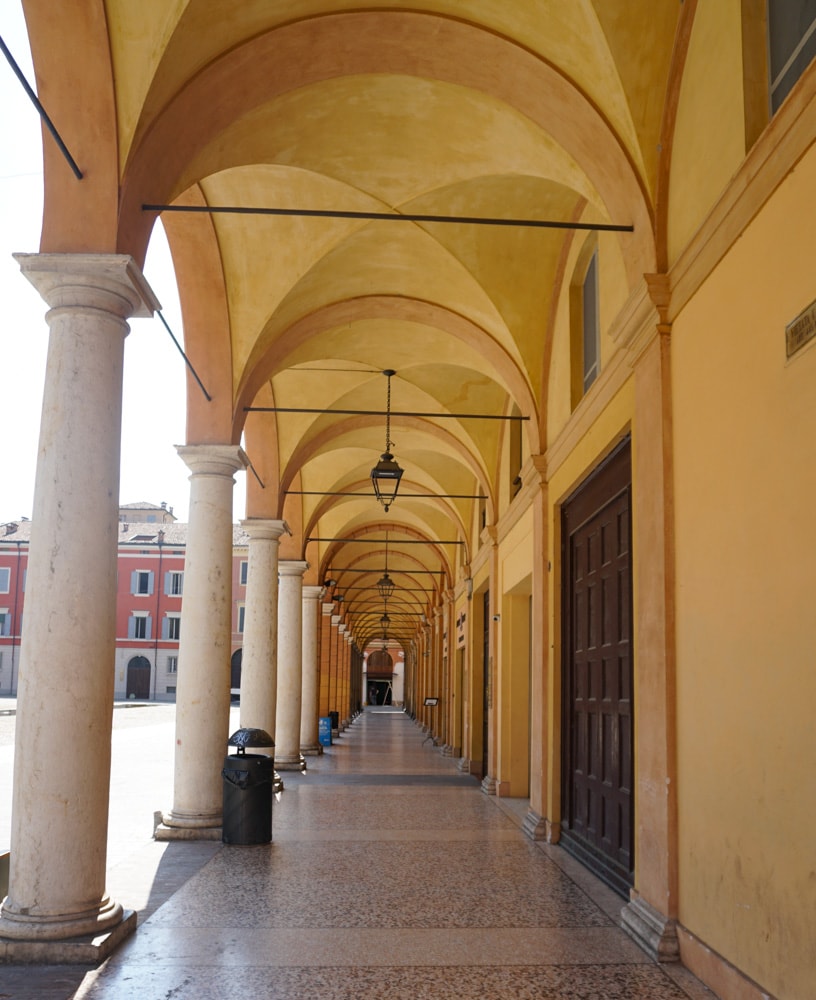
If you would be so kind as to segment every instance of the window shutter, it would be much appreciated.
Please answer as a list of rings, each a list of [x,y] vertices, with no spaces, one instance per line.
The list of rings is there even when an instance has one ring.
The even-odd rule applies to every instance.
[[[164,578],[164,594],[167,596],[172,595],[172,571],[166,571]]]
[[[136,637],[135,636],[136,621],[135,617],[131,616],[128,620],[128,638],[132,639]]]
[[[152,595],[154,590],[154,577],[155,575],[153,571],[149,571],[148,576],[148,595]]]
[[[161,638],[165,640],[169,638],[169,627],[170,621],[168,618],[164,618],[162,622],[162,631]]]
[[[139,576],[138,571],[133,571],[131,574],[131,594],[138,594],[138,578]]]
[[[152,639],[152,619],[149,615],[145,620],[145,639]]]

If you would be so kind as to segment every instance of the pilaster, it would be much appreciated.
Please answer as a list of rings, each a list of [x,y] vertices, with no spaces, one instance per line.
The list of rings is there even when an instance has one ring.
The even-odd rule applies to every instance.
[[[673,598],[675,583],[671,374],[671,326],[665,321],[670,306],[666,276],[647,276],[647,286],[659,318],[651,338],[643,338],[632,358],[635,382],[635,409],[632,441],[633,491],[637,512],[634,545],[634,607],[636,660],[634,702],[637,707],[635,809],[635,890],[622,915],[625,928],[659,961],[678,959],[676,928],[678,887],[675,635]]]

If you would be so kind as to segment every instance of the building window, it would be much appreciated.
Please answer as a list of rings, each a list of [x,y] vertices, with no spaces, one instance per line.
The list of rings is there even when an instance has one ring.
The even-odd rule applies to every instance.
[[[162,639],[178,641],[180,637],[180,616],[176,615],[168,614],[163,623],[163,632]]]
[[[176,686],[166,686],[165,691],[168,694],[176,694]]]
[[[135,612],[130,617],[128,623],[128,638],[135,639],[150,639],[152,636],[152,623],[149,615],[145,613]]]
[[[245,607],[242,603],[238,607],[238,625],[237,629],[238,633],[243,633],[245,625]]]
[[[522,486],[521,473],[523,458],[521,420],[514,419],[509,422],[509,467],[511,486],[510,494],[512,498],[517,495]],[[514,404],[511,416],[520,417],[520,408]]]
[[[572,409],[576,407],[598,376],[600,369],[600,317],[599,294],[599,266],[597,236],[593,234],[587,241],[579,254],[570,285],[569,311],[570,315],[570,391]]]
[[[592,255],[583,284],[583,299],[582,318],[583,340],[583,388],[585,394],[597,377],[599,369],[600,340],[599,331],[598,292],[598,256],[597,250]]]
[[[241,586],[246,586],[247,582],[248,566],[248,561],[240,561],[239,582]]]
[[[0,608],[0,636],[9,636],[11,633],[11,616],[8,609],[4,608]]]
[[[174,655],[172,656],[168,656],[166,660],[166,674],[176,674],[178,667],[178,657]]]
[[[131,593],[134,595],[152,595],[154,583],[153,584],[154,575],[152,571],[133,571],[131,575]]]
[[[10,570],[7,566],[0,568],[0,593],[9,593],[10,587]]]
[[[767,12],[768,24],[768,41],[771,111],[776,112],[816,54],[816,0],[768,0]]]
[[[183,593],[183,572],[177,571],[168,571],[165,576],[165,595],[170,596],[181,596]]]

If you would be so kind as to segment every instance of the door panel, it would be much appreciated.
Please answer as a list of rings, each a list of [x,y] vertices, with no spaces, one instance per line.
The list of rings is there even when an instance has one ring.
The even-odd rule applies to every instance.
[[[564,658],[563,749],[564,755],[562,836],[563,844],[625,896],[633,882],[634,867],[632,690],[630,501],[631,487],[629,448],[627,441],[563,507],[564,579]]]

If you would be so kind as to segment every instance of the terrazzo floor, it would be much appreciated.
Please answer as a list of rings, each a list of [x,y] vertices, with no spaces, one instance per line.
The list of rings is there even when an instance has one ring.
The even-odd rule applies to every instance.
[[[161,844],[162,883],[143,891],[139,930],[100,968],[43,978],[37,1000],[137,1000],[268,1000],[308,998],[319,1000],[559,998],[574,1000],[700,1000],[714,996],[681,967],[656,966],[617,926],[622,900],[559,849],[528,840],[518,827],[524,808],[485,796],[476,780],[457,771],[456,762],[441,755],[402,711],[368,708],[321,758],[309,758],[307,773],[284,773],[285,788],[273,805],[273,843],[261,846]],[[138,897],[139,851],[131,858],[131,889]],[[128,884],[128,867],[119,865],[120,899]],[[2,989],[4,970],[0,967],[0,998],[19,995]]]

